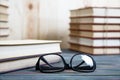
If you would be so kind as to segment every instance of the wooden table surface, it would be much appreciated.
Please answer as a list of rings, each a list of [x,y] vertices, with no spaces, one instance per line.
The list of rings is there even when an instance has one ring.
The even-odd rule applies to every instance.
[[[120,55],[96,55],[98,56],[94,55],[91,55],[95,60],[97,64],[97,70],[96,68],[95,72],[89,73],[76,72],[71,70],[65,70],[64,72],[54,73],[40,73],[39,71],[35,71],[35,68],[26,69],[12,72],[4,74],[0,74],[0,80],[120,80]],[[79,53],[77,52],[67,50],[63,50],[62,55],[65,59],[68,64],[70,59],[74,54]]]

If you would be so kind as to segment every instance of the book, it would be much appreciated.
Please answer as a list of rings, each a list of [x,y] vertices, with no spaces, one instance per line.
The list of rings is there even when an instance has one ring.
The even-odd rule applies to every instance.
[[[1,23],[3,21],[8,21],[8,14],[6,14],[0,13],[0,19]]]
[[[71,11],[71,17],[85,16],[115,16],[113,17],[118,16],[120,16],[120,7],[85,7],[87,8],[83,8],[72,10]]]
[[[10,38],[7,36],[2,37],[4,36],[0,37],[0,40],[8,40]]]
[[[0,73],[9,72],[7,71],[12,71],[25,68],[35,66],[35,65],[37,61],[40,56],[41,55],[46,54],[57,53],[61,53],[60,42],[62,41],[50,40],[0,40],[0,52],[1,50],[0,59]],[[58,59],[52,58],[53,60],[51,61],[55,61]]]
[[[70,30],[78,30],[91,31],[106,31],[107,32],[112,31],[110,32],[115,31],[119,32],[120,30],[120,25],[110,24],[100,25],[102,24],[95,24],[97,25],[93,24],[70,24]]]
[[[92,54],[120,54],[120,48],[108,47],[98,47],[100,48],[96,47],[93,47],[85,46],[73,43],[70,43],[70,49],[73,50],[82,52]]]
[[[120,39],[120,31],[116,32],[115,31],[113,32],[102,31],[100,32],[86,31],[82,30],[84,31],[80,30],[81,31],[77,30],[71,30],[70,33],[70,35],[74,35],[83,37],[96,38],[114,38],[112,39],[116,38]]]
[[[74,43],[86,46],[93,47],[120,47],[120,40],[116,39],[94,39],[82,38],[74,37],[70,37],[70,41],[68,42],[73,43]]]
[[[0,5],[0,13],[8,13],[8,7],[3,5]]]
[[[10,32],[8,28],[0,28],[0,37],[8,36]]]
[[[9,29],[8,24],[8,22],[1,22],[0,20],[0,29]]]
[[[8,7],[8,0],[0,0],[0,5],[5,6],[3,7]]]
[[[18,58],[16,61],[13,57],[13,59],[14,60],[5,62],[3,61],[4,62],[0,61],[0,74],[10,72],[24,69],[29,68],[35,67],[36,63],[38,60],[40,56],[39,54],[38,56],[24,57],[26,59],[22,59]],[[52,56],[48,57],[47,55],[47,59],[49,59],[49,62],[53,63],[56,62],[60,61],[60,58],[55,56]],[[42,62],[41,64],[43,64]]]
[[[106,17],[108,18],[102,17],[98,17],[100,16],[94,17],[95,16],[85,17],[87,16],[83,17],[73,18],[71,20],[71,23],[111,23],[116,24],[120,23],[120,16],[118,17],[112,18]]]
[[[93,37],[83,36],[75,34],[69,34],[70,37],[78,37],[91,39],[118,39],[119,41],[120,37]]]

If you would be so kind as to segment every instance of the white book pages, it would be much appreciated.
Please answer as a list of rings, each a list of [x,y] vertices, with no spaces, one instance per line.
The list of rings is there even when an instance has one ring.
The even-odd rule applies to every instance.
[[[112,37],[114,38],[115,37],[120,38],[120,32],[106,32],[103,34],[107,37],[105,38],[109,37],[107,38]]]
[[[104,44],[103,42],[104,46],[119,46],[120,48],[120,39],[116,40],[104,40]]]
[[[120,18],[120,9],[116,9],[114,8],[112,9],[108,9],[106,10],[107,14],[107,16],[119,16]]]
[[[105,18],[105,23],[120,23],[120,18],[109,18]],[[120,17],[120,13],[119,16]]]

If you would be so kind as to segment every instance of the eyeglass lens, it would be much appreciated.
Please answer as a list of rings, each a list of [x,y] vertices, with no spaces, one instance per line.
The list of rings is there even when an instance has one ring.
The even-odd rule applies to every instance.
[[[41,57],[41,58],[39,62],[41,62],[39,64],[40,66],[40,70],[43,72],[58,72],[64,69],[64,65],[65,66],[62,59],[59,55],[48,55]]]

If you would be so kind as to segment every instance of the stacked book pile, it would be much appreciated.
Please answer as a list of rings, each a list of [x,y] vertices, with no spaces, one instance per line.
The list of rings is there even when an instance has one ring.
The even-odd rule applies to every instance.
[[[14,71],[21,69],[29,68],[31,67],[35,67],[36,64],[40,56],[44,54],[59,53],[61,53],[61,50],[60,45],[61,41],[51,40],[0,40],[0,74],[3,73]],[[53,57],[49,56],[51,57],[46,57],[50,59],[50,62],[55,62],[59,61],[59,58],[54,56]]]
[[[5,39],[9,36],[9,32],[8,21],[8,0],[0,0],[0,40]]]
[[[87,8],[72,10],[71,9],[71,13],[70,34],[70,49],[87,53],[92,54],[120,54],[120,8],[106,7],[87,7]]]

